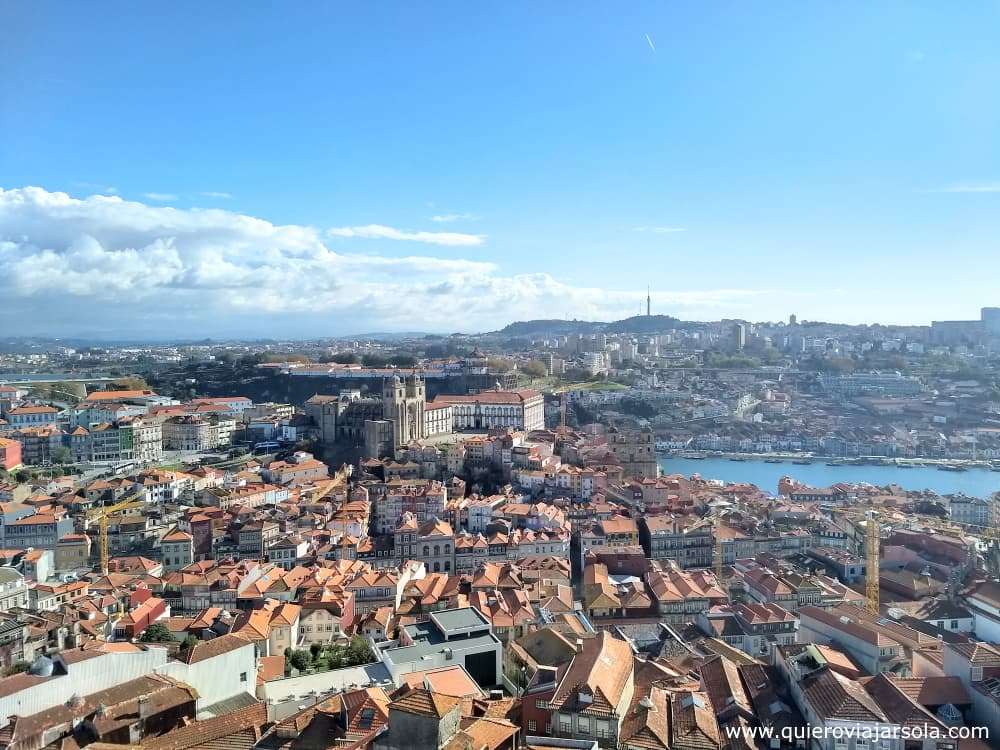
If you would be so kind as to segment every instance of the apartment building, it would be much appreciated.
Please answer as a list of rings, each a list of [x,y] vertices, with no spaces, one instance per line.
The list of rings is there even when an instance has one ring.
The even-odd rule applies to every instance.
[[[18,468],[22,465],[22,454],[21,445],[18,441],[5,438],[0,438],[0,469],[7,471],[12,471]]]
[[[607,519],[596,521],[580,532],[580,552],[581,568],[583,567],[582,562],[586,555],[587,550],[596,548],[623,549],[629,547],[637,547],[639,543],[639,531],[635,520],[624,516],[615,516]]]
[[[163,567],[165,571],[179,570],[194,562],[194,540],[191,534],[175,527],[162,537],[161,544]]]
[[[644,516],[639,519],[638,538],[647,557],[654,560],[672,560],[684,568],[708,567],[713,563],[714,543],[711,525],[694,516]]]
[[[193,415],[170,417],[162,423],[162,438],[164,447],[168,450],[195,452],[211,450],[219,447],[218,432],[217,428],[210,418]]]
[[[594,637],[578,642],[578,652],[563,675],[547,707],[551,716],[551,736],[574,739],[595,739],[601,747],[616,748],[623,725],[627,718],[635,687],[632,677],[634,668],[632,651],[627,642],[614,637],[606,631],[601,631]]]
[[[4,524],[4,543],[7,548],[18,549],[36,548],[54,550],[58,543],[59,539],[73,531],[73,520],[68,516],[45,512],[26,516]]]
[[[10,429],[16,430],[22,428],[49,426],[55,426],[59,419],[60,411],[54,407],[46,405],[25,405],[9,409],[6,413],[5,419]]]

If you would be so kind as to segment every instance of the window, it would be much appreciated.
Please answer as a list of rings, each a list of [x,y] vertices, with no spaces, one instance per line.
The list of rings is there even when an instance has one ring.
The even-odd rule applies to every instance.
[[[240,672],[240,682],[242,683],[246,683],[247,681],[247,674],[246,672],[242,672],[241,674]]]
[[[532,719],[529,719],[527,723],[528,725],[528,732],[532,732],[536,731],[536,721]]]
[[[577,721],[578,731],[584,734],[589,734],[591,730],[590,725],[590,718],[583,716],[579,716]]]
[[[956,620],[951,620],[950,624],[950,628],[953,629],[957,629],[958,627],[958,621]]]
[[[538,709],[547,709],[548,704],[546,700],[535,700],[535,707]]]

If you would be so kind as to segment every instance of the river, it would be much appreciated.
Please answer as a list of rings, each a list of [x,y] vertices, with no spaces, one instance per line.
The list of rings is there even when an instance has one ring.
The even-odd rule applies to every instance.
[[[903,470],[894,466],[870,465],[827,466],[822,460],[806,465],[792,464],[789,460],[777,464],[755,459],[733,461],[726,458],[710,457],[703,459],[688,459],[669,456],[659,456],[659,465],[665,474],[680,474],[688,476],[696,473],[707,479],[718,479],[729,482],[749,482],[770,493],[776,493],[779,479],[783,476],[790,476],[804,484],[815,487],[826,487],[838,482],[867,483],[880,486],[895,484],[907,490],[931,490],[939,494],[962,493],[976,497],[988,498],[995,492],[1000,491],[1000,473],[980,468],[971,468],[963,472],[942,471],[932,466],[919,466]]]

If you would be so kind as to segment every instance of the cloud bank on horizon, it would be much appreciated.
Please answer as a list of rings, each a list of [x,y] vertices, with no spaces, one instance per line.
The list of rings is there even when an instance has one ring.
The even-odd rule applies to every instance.
[[[223,209],[176,208],[133,201],[112,194],[79,198],[37,187],[0,189],[0,326],[14,332],[60,335],[92,333],[179,336],[221,335],[300,336],[393,330],[462,331],[492,330],[517,319],[548,318],[614,319],[635,314],[645,299],[645,289],[612,293],[596,287],[569,285],[546,273],[505,273],[497,263],[480,259],[370,253],[380,240],[397,248],[401,242],[459,247],[486,243],[486,236],[399,230],[380,225],[325,229],[302,225],[284,225]],[[678,314],[706,314],[750,305],[761,292],[733,289],[654,294],[656,308]]]

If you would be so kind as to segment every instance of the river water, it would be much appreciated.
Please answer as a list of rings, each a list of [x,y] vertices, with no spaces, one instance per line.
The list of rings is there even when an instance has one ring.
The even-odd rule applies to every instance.
[[[976,497],[988,498],[995,492],[1000,491],[1000,473],[980,468],[971,468],[963,472],[942,471],[932,466],[919,466],[903,470],[894,466],[867,465],[861,466],[828,466],[821,461],[805,465],[797,465],[787,461],[778,464],[766,463],[762,460],[732,461],[726,458],[710,457],[701,460],[659,456],[659,464],[664,474],[681,474],[687,476],[697,473],[706,479],[718,479],[729,482],[749,482],[770,493],[777,493],[778,479],[787,475],[804,484],[815,487],[826,487],[838,482],[860,483],[864,482],[880,486],[895,484],[907,490],[931,490],[939,494],[962,493]]]

